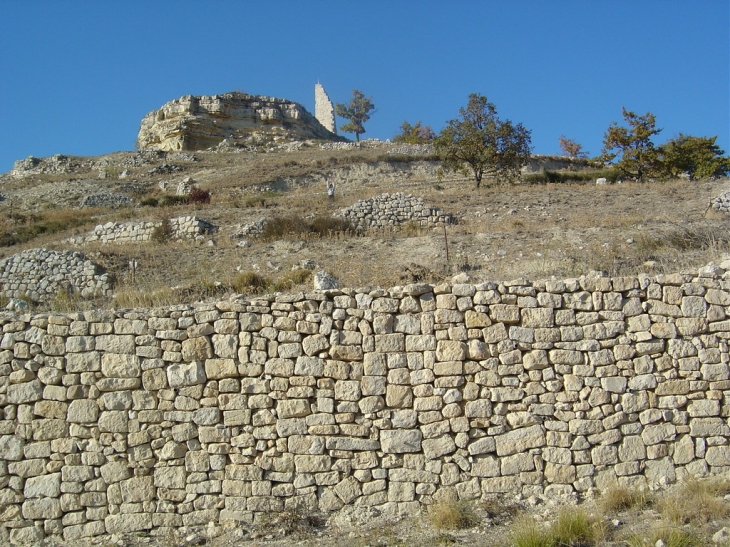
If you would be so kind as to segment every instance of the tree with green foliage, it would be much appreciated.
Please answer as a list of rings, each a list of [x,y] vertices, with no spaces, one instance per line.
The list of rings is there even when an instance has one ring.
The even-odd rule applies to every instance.
[[[730,170],[730,157],[724,156],[724,152],[715,143],[717,137],[696,137],[680,133],[678,137],[671,139],[659,147],[659,151],[663,173],[670,178],[676,178],[682,175],[688,175],[690,180],[706,178],[716,176],[726,176]]]
[[[422,126],[420,119],[415,125],[411,125],[408,121],[404,121],[401,125],[401,133],[394,137],[393,142],[413,144],[427,144],[432,142],[437,136],[429,125]]]
[[[604,135],[603,149],[601,159],[607,162],[612,162],[617,158],[619,158],[615,165],[624,175],[633,177],[642,182],[646,176],[660,172],[659,151],[650,139],[662,131],[656,128],[655,116],[649,112],[641,116],[622,107],[622,115],[628,127],[620,126],[616,122],[612,122]]]
[[[459,109],[459,118],[450,120],[434,142],[436,150],[445,165],[466,175],[472,174],[478,189],[484,175],[489,175],[511,179],[517,176],[521,167],[529,160],[531,148],[531,132],[521,124],[514,124],[508,120],[503,121],[498,118],[495,105],[479,94],[470,94],[467,106]]]
[[[561,135],[559,138],[559,144],[560,148],[564,155],[574,159],[583,158],[588,158],[588,153],[582,150],[582,145],[573,140]]]
[[[337,103],[335,106],[335,114],[350,121],[339,128],[345,132],[355,133],[357,142],[359,142],[359,136],[365,132],[363,124],[370,119],[371,113],[375,113],[375,108],[372,102],[372,96],[366,98],[363,93],[358,90],[352,90],[353,97],[348,105]]]

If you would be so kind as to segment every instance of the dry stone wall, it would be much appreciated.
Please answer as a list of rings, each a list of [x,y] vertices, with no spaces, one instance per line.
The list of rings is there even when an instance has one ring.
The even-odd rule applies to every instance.
[[[159,220],[127,223],[109,222],[102,225],[97,225],[88,236],[72,238],[68,242],[79,244],[94,242],[107,243],[130,243],[151,241],[155,230],[163,224]],[[216,231],[216,227],[206,221],[194,216],[184,216],[169,219],[171,234],[172,239],[186,240],[201,240]]]
[[[452,224],[457,220],[450,214],[442,212],[439,208],[425,206],[422,198],[419,198],[399,192],[391,194],[386,193],[363,200],[357,202],[351,206],[338,211],[337,216],[349,221],[358,229],[383,228],[398,226],[410,222],[414,222],[421,226]]]
[[[505,493],[527,497],[573,496],[617,482],[634,488],[671,482],[681,477],[730,471],[730,349],[730,282],[718,268],[704,268],[699,274],[481,283],[416,284],[388,289],[333,290],[149,310],[91,311],[66,315],[0,316],[0,542],[24,543],[55,535],[69,540],[111,533],[141,532],[165,535],[183,527],[254,520],[275,510],[333,511],[352,503],[402,515],[454,491],[461,499],[477,499]]]
[[[0,261],[0,294],[8,298],[22,298],[35,302],[50,301],[62,291],[86,298],[111,295],[113,283],[108,274],[100,267],[80,253],[37,248],[23,251]]]

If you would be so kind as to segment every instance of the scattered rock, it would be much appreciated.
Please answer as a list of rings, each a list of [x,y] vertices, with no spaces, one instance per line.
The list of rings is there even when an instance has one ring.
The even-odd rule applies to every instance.
[[[318,272],[314,276],[314,288],[317,290],[325,290],[338,289],[339,285],[338,281],[333,276],[323,270]]]

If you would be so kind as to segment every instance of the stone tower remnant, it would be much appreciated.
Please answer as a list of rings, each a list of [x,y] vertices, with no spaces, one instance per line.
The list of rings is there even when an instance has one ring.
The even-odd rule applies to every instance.
[[[337,130],[335,121],[334,106],[323,86],[318,82],[315,86],[315,118],[327,129],[332,133],[337,134]]]

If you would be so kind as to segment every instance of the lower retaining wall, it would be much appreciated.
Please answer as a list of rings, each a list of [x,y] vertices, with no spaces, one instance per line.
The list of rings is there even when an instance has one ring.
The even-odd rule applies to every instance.
[[[728,352],[730,293],[721,269],[705,268],[701,276],[684,274],[614,278],[597,277],[541,282],[418,284],[384,290],[318,292],[151,310],[92,311],[68,315],[0,316],[0,541],[25,544],[51,535],[68,539],[141,531],[162,535],[180,527],[237,521],[250,522],[271,511],[334,511],[348,504],[375,506],[394,513],[410,513],[448,493],[468,500],[503,494],[544,497],[582,494],[617,482],[634,488],[670,483],[682,477],[730,471],[730,358]]]

